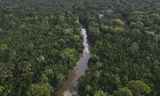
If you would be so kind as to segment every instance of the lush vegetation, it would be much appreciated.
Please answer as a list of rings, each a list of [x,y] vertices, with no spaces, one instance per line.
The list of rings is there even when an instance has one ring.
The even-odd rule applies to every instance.
[[[27,11],[27,9],[10,9],[6,8],[0,10],[1,15],[0,16],[0,75],[0,96],[51,96],[51,94],[55,94],[57,90],[66,78],[69,69],[70,69],[75,65],[79,58],[79,56],[82,51],[82,43],[81,45],[82,40],[80,34],[80,25],[77,17],[69,13],[63,14],[41,14],[34,10]]]
[[[92,56],[89,63],[89,68],[85,76],[81,80],[79,91],[80,96],[83,96],[87,94],[90,96],[149,96],[160,96],[160,84],[159,82],[160,66],[160,21],[159,6],[154,10],[154,6],[150,6],[153,4],[156,6],[155,2],[151,4],[143,1],[134,0],[131,4],[129,1],[123,2],[119,2],[119,6],[111,5],[118,8],[114,9],[111,8],[106,10],[104,9],[97,14],[87,19],[87,25],[88,33],[90,41]],[[138,4],[144,4],[143,7]],[[124,0],[116,0],[119,1],[126,1]],[[147,8],[144,6],[148,6]],[[126,7],[131,6],[133,7]]]
[[[81,96],[154,96],[160,96],[160,21],[160,0],[0,0],[0,96],[54,96],[64,80],[67,78],[67,74],[69,69],[73,68],[78,60],[82,50],[82,40],[80,34],[80,23],[87,29],[92,56],[89,62],[89,68],[85,76],[80,79],[78,94]]]

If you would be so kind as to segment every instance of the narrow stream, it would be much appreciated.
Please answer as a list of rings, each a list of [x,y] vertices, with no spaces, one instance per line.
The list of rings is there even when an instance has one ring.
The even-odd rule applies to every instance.
[[[76,66],[71,70],[70,70],[68,78],[63,84],[62,89],[61,88],[59,95],[57,96],[73,96],[74,93],[75,95],[75,89],[78,83],[78,79],[85,74],[85,72],[88,68],[88,64],[87,64],[89,59],[91,55],[89,50],[89,46],[87,40],[87,34],[85,29],[83,28],[81,28],[81,34],[83,37],[83,45],[84,49],[83,50],[83,54],[79,61],[78,61]]]

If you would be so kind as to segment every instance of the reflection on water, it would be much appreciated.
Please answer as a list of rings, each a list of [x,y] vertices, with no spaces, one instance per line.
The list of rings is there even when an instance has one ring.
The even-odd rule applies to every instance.
[[[75,92],[73,88],[76,87],[77,83],[78,85],[78,80],[81,76],[85,74],[85,72],[88,68],[88,64],[87,64],[89,59],[91,55],[90,56],[89,46],[87,42],[87,34],[85,29],[83,27],[81,30],[81,34],[83,37],[83,44],[84,48],[83,51],[83,55],[77,63],[76,67],[72,68],[74,69],[70,71],[69,74],[68,79],[64,82],[60,93],[59,96],[73,96],[71,95],[75,93],[73,92]]]
[[[81,33],[83,37],[83,47],[84,45],[83,55],[77,63],[77,65],[74,69],[76,74],[75,77],[75,81],[74,79],[75,87],[77,85],[77,81],[81,76],[85,74],[85,72],[88,68],[88,64],[87,64],[90,57],[89,45],[88,45],[87,41],[87,37],[86,30],[82,28]]]

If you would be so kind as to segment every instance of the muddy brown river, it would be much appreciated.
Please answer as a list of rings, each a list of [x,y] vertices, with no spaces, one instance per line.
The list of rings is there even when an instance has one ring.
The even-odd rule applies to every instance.
[[[88,68],[88,61],[91,55],[89,50],[89,46],[87,40],[87,33],[85,29],[83,28],[81,28],[81,34],[83,38],[83,45],[84,49],[83,50],[83,54],[79,61],[78,61],[76,66],[71,70],[69,72],[68,78],[63,84],[62,89],[61,87],[59,94],[58,92],[58,96],[73,96],[76,92],[76,90],[75,89],[78,83],[78,79],[85,74],[85,72]]]

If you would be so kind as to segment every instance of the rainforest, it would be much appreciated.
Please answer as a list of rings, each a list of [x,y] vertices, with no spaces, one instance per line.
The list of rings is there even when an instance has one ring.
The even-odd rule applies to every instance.
[[[0,0],[0,96],[160,96],[160,0]]]

